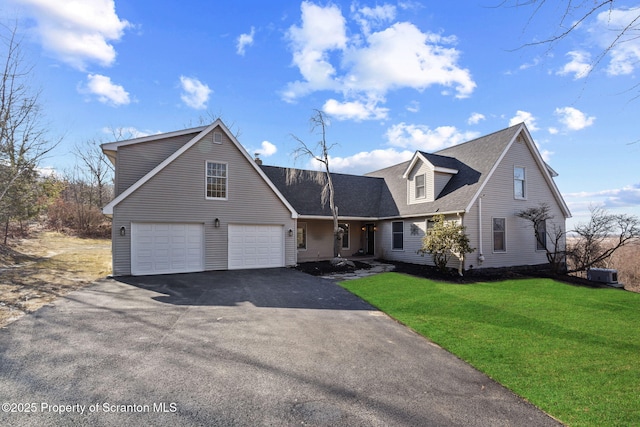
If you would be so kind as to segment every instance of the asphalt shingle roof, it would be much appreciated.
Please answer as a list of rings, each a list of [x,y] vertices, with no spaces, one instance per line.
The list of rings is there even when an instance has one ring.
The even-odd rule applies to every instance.
[[[419,152],[434,166],[458,170],[434,201],[408,205],[407,200],[407,184],[404,175],[411,162],[409,161],[369,173],[364,176],[332,173],[335,191],[335,202],[341,217],[361,217],[382,218],[433,214],[437,212],[450,212],[465,211],[487,178],[489,174],[521,127],[517,125],[434,153]],[[328,204],[323,207],[320,202],[322,186],[313,179],[315,175],[324,172],[305,171],[297,182],[287,185],[286,178],[287,168],[261,165],[262,169],[268,177],[300,215],[321,216],[331,216]]]

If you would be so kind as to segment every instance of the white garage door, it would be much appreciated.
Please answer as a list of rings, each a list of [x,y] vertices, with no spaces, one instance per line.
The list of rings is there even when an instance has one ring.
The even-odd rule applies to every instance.
[[[145,275],[204,271],[204,224],[147,223],[132,223],[131,230],[131,275]]]
[[[228,269],[246,269],[259,268],[284,267],[284,245],[283,226],[265,225],[239,225],[229,224],[228,255]]]

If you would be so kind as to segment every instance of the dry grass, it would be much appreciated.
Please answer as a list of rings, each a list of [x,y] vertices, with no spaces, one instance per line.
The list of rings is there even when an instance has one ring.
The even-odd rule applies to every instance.
[[[640,242],[637,241],[626,245],[616,251],[606,264],[599,266],[618,270],[618,282],[624,285],[625,290],[640,293]],[[575,244],[575,240],[568,238],[568,244]],[[616,243],[612,240],[604,243],[613,245]],[[586,278],[586,273],[576,275]]]
[[[84,286],[111,273],[111,245],[108,239],[85,239],[67,236],[56,232],[38,232],[30,238],[21,240],[7,248],[0,249],[0,327],[12,322],[26,313],[32,312],[62,295]]]
[[[618,269],[618,278],[619,282],[624,284],[625,289],[631,291],[640,293],[640,243],[626,245],[613,254],[610,264],[610,268]]]

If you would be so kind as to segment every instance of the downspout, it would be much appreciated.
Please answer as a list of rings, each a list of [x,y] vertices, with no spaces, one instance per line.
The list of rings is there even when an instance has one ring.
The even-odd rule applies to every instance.
[[[478,264],[481,265],[485,259],[483,254],[483,250],[482,217],[482,194],[478,199],[478,229],[479,241],[479,245]]]
[[[458,272],[459,276],[463,276],[464,257],[464,253],[462,253],[460,258]],[[460,212],[458,212],[457,215],[460,219]],[[462,224],[462,220],[460,220],[461,226]]]

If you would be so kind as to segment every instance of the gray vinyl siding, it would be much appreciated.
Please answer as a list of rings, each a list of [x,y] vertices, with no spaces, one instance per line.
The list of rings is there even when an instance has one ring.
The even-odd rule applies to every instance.
[[[429,166],[422,162],[418,162],[414,167],[408,177],[407,183],[408,187],[408,203],[411,204],[426,202],[430,202],[434,200],[434,175],[433,171]],[[421,198],[416,198],[416,181],[414,177],[425,174],[425,197]]]
[[[414,167],[407,179],[407,192],[408,204],[414,204],[428,202],[433,202],[442,191],[451,178],[450,174],[434,171],[431,166],[421,161],[419,161]],[[425,197],[421,198],[416,198],[416,176],[425,174]]]
[[[189,141],[199,134],[193,133],[176,137],[129,145],[120,146],[116,153],[116,164],[117,164],[115,181],[116,183],[116,196],[123,192]]]
[[[297,255],[298,262],[309,262],[323,260],[328,260],[333,258],[333,220],[299,219],[298,224],[306,224],[307,228],[307,245],[306,249],[297,249]],[[361,249],[365,248],[364,232],[360,229],[365,222],[354,220],[339,220],[339,223],[348,223],[350,230],[349,238],[350,242],[349,248],[344,248],[341,253],[343,257],[351,257]]]
[[[430,217],[424,217],[415,218],[407,218],[403,220],[383,221],[378,227],[378,242],[380,250],[380,258],[396,261],[425,265],[434,265],[431,257],[428,253],[423,256],[417,252],[422,246],[422,242],[426,233],[427,221]],[[392,249],[392,222],[403,221],[404,239],[403,250],[396,250]],[[460,262],[456,257],[452,257],[447,265],[451,268],[459,268]],[[460,222],[461,218],[455,215],[449,215],[444,218],[449,221],[456,221]]]
[[[553,229],[554,224],[564,230],[565,218],[560,207],[527,145],[519,142],[514,142],[482,191],[482,246],[479,239],[479,203],[477,199],[465,217],[464,223],[472,245],[477,250],[466,258],[465,268],[484,268],[547,264],[545,251],[536,250],[536,242],[531,222],[517,217],[517,213],[525,209],[538,206],[543,202],[549,205],[554,219],[547,222],[548,232]],[[493,218],[506,218],[506,252],[494,252],[492,222]],[[514,166],[526,167],[526,199],[522,200],[514,198]],[[485,260],[480,264],[478,258],[481,245]],[[547,238],[547,244],[552,245],[551,239]]]
[[[233,143],[223,134],[222,144],[213,143],[212,135],[207,136],[190,148],[120,203],[114,207],[113,230],[114,275],[130,275],[130,252],[131,222],[153,222],[198,223],[204,224],[205,236],[205,270],[222,270],[228,268],[228,227],[230,223],[243,224],[283,225],[285,247],[285,265],[296,264],[295,221],[287,208]],[[206,200],[205,195],[205,161],[224,162],[228,164],[228,200]],[[120,236],[119,230],[123,225],[126,229],[126,236]],[[220,219],[220,228],[214,228],[214,218]],[[293,236],[289,236],[288,229],[294,230]]]

